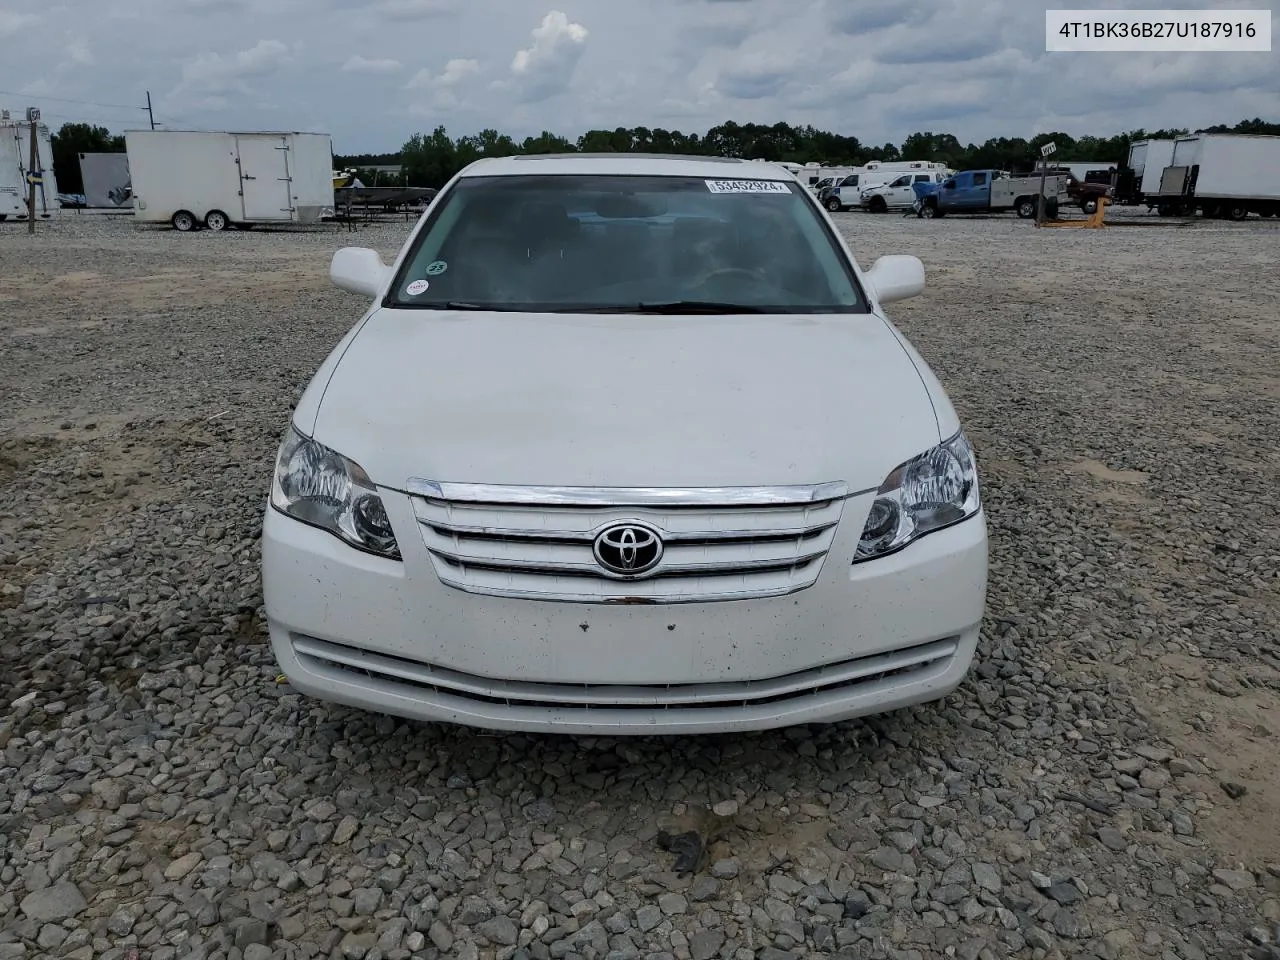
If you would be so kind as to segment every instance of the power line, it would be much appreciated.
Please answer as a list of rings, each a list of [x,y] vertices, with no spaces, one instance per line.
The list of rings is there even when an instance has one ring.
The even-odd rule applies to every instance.
[[[137,125],[128,126],[121,118],[94,118],[78,115],[42,112],[43,119],[69,123],[80,123],[106,127],[116,135],[120,135],[115,132],[126,126],[130,129],[144,129],[141,125],[145,120]],[[157,118],[155,129],[180,129],[197,131],[218,129],[195,123],[180,117],[169,117],[162,120]]]
[[[42,111],[42,119],[54,119],[71,123],[85,123],[99,125],[107,125],[111,120],[98,117],[92,118],[86,117],[79,115],[66,115],[58,113],[51,113],[47,111]]]
[[[145,106],[106,103],[25,93],[21,93],[13,91],[0,90],[0,95],[23,98],[30,100],[44,100],[99,107],[124,109],[134,111],[147,111]]]
[[[81,123],[98,126],[104,126],[110,128],[114,126],[130,126],[124,118],[117,117],[113,118],[91,117],[80,115],[53,113],[42,111],[42,118],[46,120],[55,120],[67,123]]]

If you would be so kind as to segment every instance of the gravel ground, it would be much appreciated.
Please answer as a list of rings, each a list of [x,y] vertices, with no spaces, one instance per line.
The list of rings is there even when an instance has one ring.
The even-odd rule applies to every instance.
[[[1280,609],[1280,332],[1280,223],[1261,220],[1050,232],[1013,219],[942,220],[851,214],[837,217],[861,260],[901,251],[924,258],[931,287],[893,313],[948,386],[979,452],[993,537],[989,613],[974,673],[947,702],[847,725],[722,738],[622,740],[496,735],[411,724],[306,700],[278,682],[261,617],[257,539],[272,455],[293,399],[363,305],[326,283],[328,255],[347,241],[394,252],[407,225],[183,235],[108,217],[67,217],[29,238],[20,223],[0,232],[0,958],[524,958],[1058,958],[1280,958],[1280,648],[1276,625]],[[717,835],[705,870],[680,877],[656,833],[692,823]]]

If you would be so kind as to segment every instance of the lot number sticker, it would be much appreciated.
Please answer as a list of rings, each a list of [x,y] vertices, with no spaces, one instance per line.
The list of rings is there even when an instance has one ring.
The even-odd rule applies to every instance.
[[[780,181],[756,180],[706,180],[706,184],[710,192],[720,194],[731,193],[740,194],[744,193],[749,194],[767,193],[772,194],[789,194],[790,192],[786,184]]]
[[[419,279],[411,282],[406,288],[407,295],[416,296],[422,294],[429,288],[429,282],[423,279]]]
[[[427,265],[424,272],[429,276],[436,276],[444,273],[447,269],[447,262],[443,260],[436,260]]]

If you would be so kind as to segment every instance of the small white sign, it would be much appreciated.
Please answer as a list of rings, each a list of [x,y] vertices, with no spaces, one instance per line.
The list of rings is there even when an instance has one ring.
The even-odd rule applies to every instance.
[[[1056,143],[1052,142],[1049,142],[1041,146],[1040,150],[1042,157],[1047,157],[1056,152]]]
[[[755,194],[762,193],[787,194],[791,192],[785,183],[780,181],[760,180],[705,180],[706,184],[710,192],[719,194],[734,193],[742,193]]]

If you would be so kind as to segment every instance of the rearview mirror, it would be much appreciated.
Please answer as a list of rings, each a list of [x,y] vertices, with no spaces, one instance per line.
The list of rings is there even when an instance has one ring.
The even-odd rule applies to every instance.
[[[925,276],[923,264],[917,257],[908,255],[889,255],[878,258],[866,273],[866,277],[873,289],[878,302],[883,304],[917,296],[924,290]]]
[[[376,250],[368,248],[347,247],[338,250],[333,256],[330,269],[330,277],[333,283],[340,288],[350,292],[372,297],[379,292],[390,268],[384,264]]]

